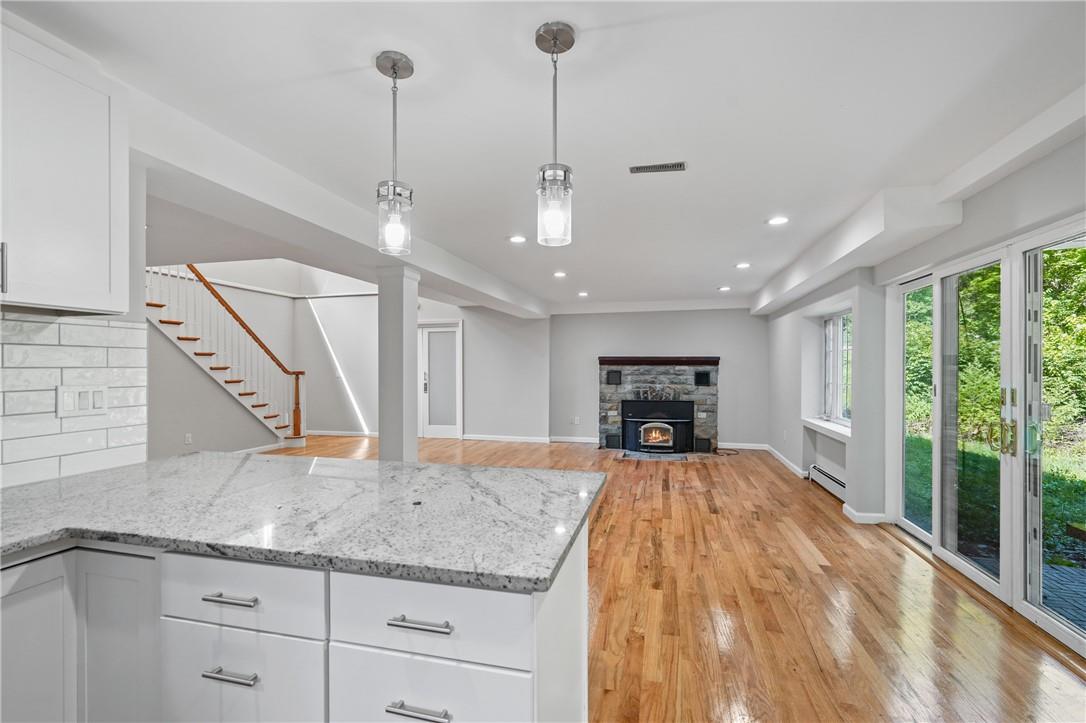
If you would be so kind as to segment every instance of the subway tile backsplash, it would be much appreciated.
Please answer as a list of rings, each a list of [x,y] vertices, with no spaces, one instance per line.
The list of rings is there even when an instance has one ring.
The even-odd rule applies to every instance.
[[[69,317],[4,311],[0,325],[0,484],[8,486],[145,461],[147,437],[147,329],[144,323],[97,318]],[[107,385],[108,414],[60,419],[55,416],[55,388],[59,385]]]

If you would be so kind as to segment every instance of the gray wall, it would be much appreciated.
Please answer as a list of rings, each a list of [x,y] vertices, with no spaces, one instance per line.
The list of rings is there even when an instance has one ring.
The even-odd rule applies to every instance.
[[[158,329],[149,329],[148,334],[148,457],[154,459],[199,450],[233,451],[277,443],[277,437],[240,404],[228,395],[221,386],[170,341]],[[185,433],[192,433],[192,445],[185,445]]]
[[[751,316],[747,310],[700,310],[696,311],[625,313],[553,316],[551,320],[550,359],[550,432],[551,436],[597,438],[599,391],[598,382],[598,357],[602,355],[692,355],[720,357],[719,392],[719,441],[722,446],[731,443],[763,444],[767,441],[768,425],[769,344],[766,318]],[[573,424],[573,417],[579,417],[580,424]]]
[[[549,436],[548,409],[550,402],[550,319],[526,320],[480,307],[462,308],[464,323],[464,406],[466,435],[529,437],[545,439]]]

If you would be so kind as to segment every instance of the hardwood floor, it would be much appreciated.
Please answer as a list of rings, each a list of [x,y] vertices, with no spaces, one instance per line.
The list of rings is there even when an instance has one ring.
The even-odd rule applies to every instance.
[[[1086,721],[1086,673],[1082,659],[1042,633],[888,528],[851,524],[830,494],[792,474],[766,452],[747,451],[731,456],[696,456],[688,462],[622,461],[617,452],[576,444],[527,444],[420,439],[420,460],[430,462],[600,470],[608,473],[608,483],[592,514],[589,559],[592,621],[590,648],[590,714],[593,721],[861,720]],[[276,450],[276,454],[376,458],[376,439],[310,436],[308,448]]]

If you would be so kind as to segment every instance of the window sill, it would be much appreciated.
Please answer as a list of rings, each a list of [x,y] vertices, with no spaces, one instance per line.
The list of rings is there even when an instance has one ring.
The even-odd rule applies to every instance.
[[[848,443],[851,437],[851,427],[839,424],[822,419],[816,418],[803,418],[802,422],[804,426],[820,434],[827,436],[843,443]]]

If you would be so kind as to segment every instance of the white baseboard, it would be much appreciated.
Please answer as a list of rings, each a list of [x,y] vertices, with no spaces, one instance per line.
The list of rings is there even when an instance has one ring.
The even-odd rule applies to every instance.
[[[841,507],[845,515],[853,522],[859,524],[878,524],[886,521],[886,516],[881,513],[865,513],[857,512],[846,503]]]
[[[799,477],[806,478],[806,474],[802,469],[795,465],[776,449],[771,446],[767,445],[766,450],[770,452],[773,456],[787,468]]]
[[[599,437],[566,436],[551,436],[549,439],[550,442],[573,443],[591,443],[599,445]]]
[[[551,441],[549,437],[518,436],[498,435],[468,434],[464,434],[462,439],[474,441],[492,441],[509,442],[532,443],[541,443],[545,444]]]
[[[753,450],[760,450],[769,451],[769,445],[761,443],[730,443],[720,442],[717,446],[717,450],[724,449]]]
[[[274,449],[282,448],[284,445],[282,441],[279,442],[245,449],[235,450],[236,453],[257,453]]]
[[[319,430],[307,429],[305,434],[310,435],[333,436],[371,437],[376,438],[378,433],[367,433],[356,431],[326,430]]]

